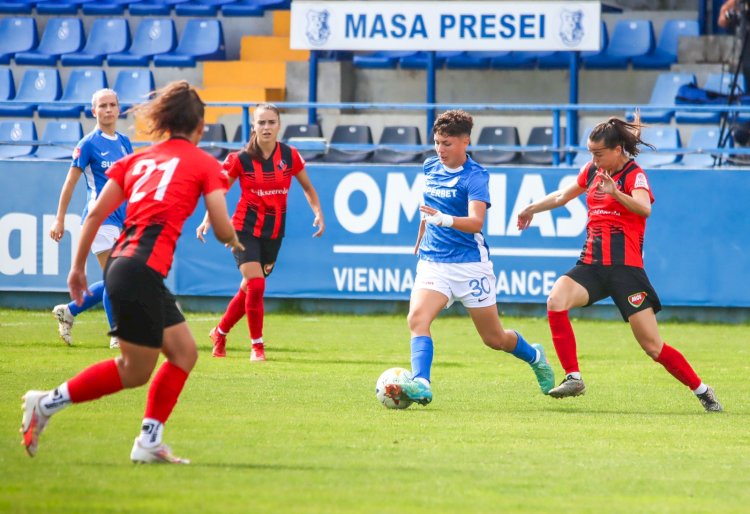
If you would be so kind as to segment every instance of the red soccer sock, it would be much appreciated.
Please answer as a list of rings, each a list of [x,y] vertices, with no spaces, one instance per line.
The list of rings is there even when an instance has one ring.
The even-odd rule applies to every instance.
[[[246,292],[240,287],[237,293],[230,301],[225,312],[220,321],[218,326],[222,333],[227,334],[240,319],[245,315]]]
[[[656,361],[661,364],[664,368],[680,382],[688,387],[692,390],[696,389],[702,382],[684,356],[676,349],[664,343],[662,350]]]
[[[548,311],[548,319],[554,346],[559,360],[566,374],[580,371],[577,359],[575,334],[574,333],[568,315],[568,310],[563,311]]]
[[[265,286],[265,278],[253,278],[248,281],[247,286],[247,295],[245,307],[248,319],[248,323],[251,339],[257,339],[262,338],[264,315],[264,309],[263,298]]]
[[[166,360],[161,366],[154,377],[148,392],[147,402],[144,417],[157,420],[163,424],[167,421],[177,401],[187,379],[189,374],[182,369]]]
[[[123,389],[122,382],[115,359],[110,359],[93,365],[87,368],[71,379],[67,382],[70,398],[73,403],[78,403],[95,400],[103,396],[115,393]]]

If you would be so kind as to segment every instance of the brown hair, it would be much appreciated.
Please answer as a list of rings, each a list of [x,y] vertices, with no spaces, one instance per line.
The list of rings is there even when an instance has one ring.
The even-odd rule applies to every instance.
[[[439,134],[445,136],[461,136],[463,135],[470,136],[473,125],[473,117],[461,109],[447,111],[441,114],[434,122],[432,130],[433,134]]]
[[[139,115],[143,115],[147,124],[147,133],[160,137],[166,134],[188,134],[193,132],[204,117],[205,105],[194,87],[184,80],[180,80],[168,84],[164,87],[152,93],[149,102],[135,106],[132,110]]]
[[[263,160],[263,153],[257,140],[257,133],[254,127],[245,150],[253,160]],[[273,104],[269,103],[263,103],[256,106],[254,113],[256,113],[260,110],[268,110],[274,112],[280,120],[280,109]]]
[[[611,117],[605,122],[600,123],[594,127],[589,136],[589,141],[596,142],[602,142],[606,148],[611,149],[621,146],[626,153],[633,157],[637,156],[640,152],[639,145],[643,145],[653,150],[656,148],[640,139],[641,130],[644,125],[640,123],[640,114],[636,113],[635,118],[633,122],[627,122],[615,117]]]

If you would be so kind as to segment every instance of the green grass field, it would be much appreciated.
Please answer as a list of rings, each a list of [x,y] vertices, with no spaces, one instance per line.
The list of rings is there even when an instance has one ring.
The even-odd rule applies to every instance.
[[[266,316],[267,363],[249,363],[244,321],[230,337],[227,359],[212,359],[207,334],[218,318],[211,314],[188,315],[202,355],[166,428],[165,439],[177,453],[193,460],[191,466],[134,466],[128,456],[140,424],[147,389],[128,390],[92,403],[73,406],[53,418],[42,438],[38,455],[31,460],[19,445],[20,397],[29,388],[52,388],[90,364],[116,355],[108,347],[102,310],[80,316],[74,329],[75,347],[63,346],[50,313],[0,310],[0,511],[38,513],[132,512],[137,513],[389,513],[393,512],[466,513],[536,512],[709,513],[750,512],[750,353],[749,326],[663,324],[662,336],[685,354],[705,381],[714,386],[726,412],[707,415],[694,396],[641,352],[625,323],[577,321],[579,355],[588,390],[584,397],[557,401],[541,395],[528,365],[482,346],[467,317],[445,317],[435,323],[434,403],[401,411],[386,411],[374,398],[374,380],[389,366],[409,367],[408,330],[402,316],[270,315]],[[510,318],[504,324],[522,331],[529,341],[543,341],[559,376],[560,372],[543,318]]]

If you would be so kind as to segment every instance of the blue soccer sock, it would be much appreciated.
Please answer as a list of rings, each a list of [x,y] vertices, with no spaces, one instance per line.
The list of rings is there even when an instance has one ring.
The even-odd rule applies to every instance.
[[[92,294],[88,295],[84,294],[83,303],[80,307],[74,302],[70,302],[68,306],[72,315],[75,317],[80,313],[94,306],[102,300],[104,289],[104,281],[100,281],[91,285],[89,288]]]
[[[530,364],[534,363],[537,359],[538,353],[536,349],[529,345],[519,332],[515,331],[518,337],[517,344],[515,348],[511,353],[516,357],[521,360]]]
[[[110,328],[110,329],[114,329],[114,323],[113,319],[111,302],[107,292],[106,287],[103,289],[102,302],[103,306]]]
[[[416,336],[411,338],[411,361],[413,378],[422,378],[430,382],[430,374],[434,351],[432,338],[428,336]]]

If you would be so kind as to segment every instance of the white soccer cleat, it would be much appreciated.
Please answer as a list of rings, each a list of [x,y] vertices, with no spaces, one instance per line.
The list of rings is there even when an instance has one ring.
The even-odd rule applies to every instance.
[[[71,332],[75,319],[75,318],[70,311],[68,304],[60,304],[53,308],[52,313],[58,321],[58,332],[60,336],[67,345],[72,345],[72,336]]]
[[[23,413],[22,424],[20,430],[23,436],[21,444],[24,445],[27,452],[32,458],[37,452],[39,438],[48,423],[50,416],[45,415],[41,412],[40,405],[40,400],[50,392],[48,391],[29,390],[23,397],[22,409]]]
[[[131,453],[131,461],[135,463],[140,463],[144,464],[153,463],[178,464],[190,464],[189,460],[175,456],[167,445],[163,443],[154,448],[146,448],[140,445],[139,438],[136,437]]]
[[[120,344],[118,339],[116,336],[112,336],[110,340],[109,347],[111,349],[118,349],[120,348]]]

